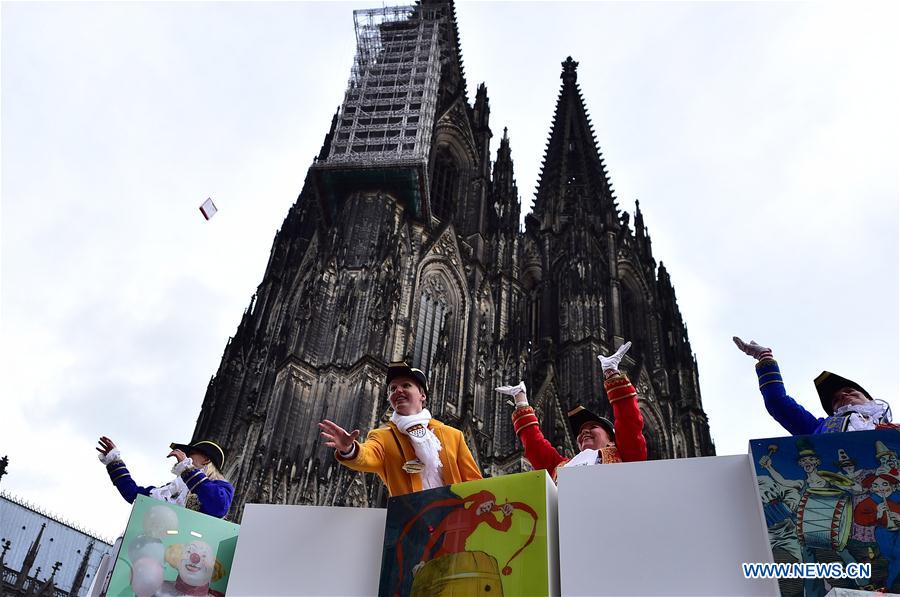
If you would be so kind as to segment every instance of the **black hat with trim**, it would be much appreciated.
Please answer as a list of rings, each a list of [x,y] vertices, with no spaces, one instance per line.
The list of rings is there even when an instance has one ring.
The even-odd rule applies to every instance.
[[[569,423],[573,434],[576,440],[583,425],[589,422],[597,422],[606,430],[609,435],[611,440],[615,442],[615,429],[613,423],[609,420],[596,414],[580,405],[568,412]]]
[[[422,392],[427,394],[428,390],[428,384],[427,377],[421,369],[411,367],[405,362],[391,362],[388,367],[386,384],[389,385],[393,379],[400,377],[407,377],[414,380],[421,386]]]
[[[814,383],[823,408],[828,415],[833,415],[834,411],[832,404],[833,402],[834,393],[842,388],[847,387],[853,388],[864,394],[869,400],[873,400],[871,396],[863,387],[853,381],[827,371],[823,371],[820,375],[815,378]]]
[[[169,445],[172,450],[182,450],[186,454],[190,454],[190,452],[198,452],[208,457],[219,471],[223,470],[225,459],[225,455],[224,451],[217,443],[208,440],[204,440],[189,444],[183,444],[173,443]]]

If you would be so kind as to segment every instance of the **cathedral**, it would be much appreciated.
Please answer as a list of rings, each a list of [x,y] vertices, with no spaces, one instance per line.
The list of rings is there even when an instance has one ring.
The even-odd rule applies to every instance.
[[[378,428],[389,416],[385,379],[388,362],[405,360],[429,375],[428,407],[436,418],[461,430],[486,477],[530,470],[510,422],[511,407],[492,388],[524,379],[545,435],[562,453],[576,453],[565,414],[579,404],[610,417],[597,354],[610,354],[626,340],[634,343],[621,365],[638,389],[650,459],[714,455],[714,449],[701,400],[697,366],[667,269],[653,257],[650,237],[638,204],[632,216],[617,204],[578,84],[578,63],[569,56],[561,63],[561,84],[533,206],[523,221],[510,140],[504,128],[495,153],[491,149],[490,103],[485,85],[479,85],[470,104],[453,2],[423,0],[418,5],[354,11],[357,50],[345,95],[298,195],[275,238],[265,272],[207,388],[193,438],[219,441],[229,454],[224,472],[237,488],[230,519],[239,520],[246,502],[373,507],[385,505],[388,492],[378,478],[341,467],[319,438],[318,422],[327,418],[349,430]]]

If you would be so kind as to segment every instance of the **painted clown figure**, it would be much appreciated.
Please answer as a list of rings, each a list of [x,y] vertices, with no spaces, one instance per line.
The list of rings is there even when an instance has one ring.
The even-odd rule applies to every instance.
[[[568,459],[558,452],[543,435],[533,408],[528,404],[524,381],[515,386],[504,386],[496,388],[498,392],[515,397],[515,407],[512,417],[514,430],[523,445],[526,457],[534,468],[547,470],[556,482],[558,468],[562,466],[576,466],[647,460],[646,440],[643,435],[643,418],[638,405],[636,390],[626,375],[617,369],[632,342],[626,342],[611,356],[599,356],[604,375],[604,384],[607,396],[612,406],[615,424],[580,405],[568,413],[569,422],[580,452],[573,459]]]
[[[900,493],[898,489],[900,481],[895,470],[894,474],[884,473],[870,475],[863,482],[863,487],[869,491],[870,495],[856,506],[853,519],[860,525],[875,525],[875,538],[882,556],[888,560],[888,571],[885,583],[886,588],[891,589],[900,574],[900,514]]]

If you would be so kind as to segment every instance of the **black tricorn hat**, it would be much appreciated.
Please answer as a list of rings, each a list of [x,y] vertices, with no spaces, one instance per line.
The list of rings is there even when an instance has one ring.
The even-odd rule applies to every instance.
[[[592,422],[597,422],[606,430],[609,435],[611,440],[615,442],[615,431],[613,423],[609,420],[596,414],[580,405],[568,412],[569,423],[574,437],[577,439],[580,429],[585,423]]]
[[[198,452],[208,457],[219,471],[223,470],[225,455],[224,451],[217,443],[207,440],[203,440],[190,444],[183,444],[173,443],[169,445],[172,450],[180,450],[187,454],[193,451]]]
[[[834,410],[832,406],[833,398],[834,393],[844,387],[850,387],[862,392],[869,400],[873,400],[871,396],[863,387],[853,381],[827,371],[823,371],[820,375],[815,378],[814,383],[822,405],[828,415],[833,415]]]
[[[386,383],[388,386],[392,380],[398,377],[407,377],[416,381],[421,386],[423,393],[428,393],[428,384],[427,377],[421,369],[411,367],[405,362],[391,362],[388,367]]]

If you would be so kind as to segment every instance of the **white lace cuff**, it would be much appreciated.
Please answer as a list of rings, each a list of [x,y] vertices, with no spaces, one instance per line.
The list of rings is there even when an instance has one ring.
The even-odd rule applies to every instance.
[[[121,460],[121,454],[119,448],[115,448],[109,452],[105,455],[101,453],[98,454],[98,458],[102,464],[106,466],[114,462]]]
[[[172,469],[172,473],[180,477],[183,472],[196,468],[191,458],[188,457],[181,461],[175,464]]]

